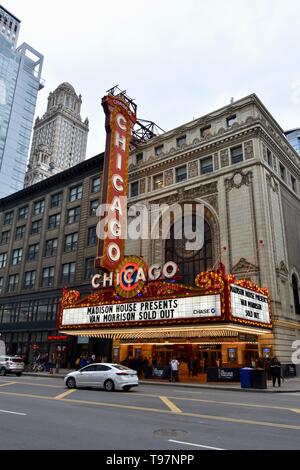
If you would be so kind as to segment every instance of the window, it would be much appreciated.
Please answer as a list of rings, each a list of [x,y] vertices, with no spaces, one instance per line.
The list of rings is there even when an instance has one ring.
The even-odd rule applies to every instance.
[[[71,262],[73,263],[68,263],[63,265],[62,268],[62,283],[73,283],[75,279],[75,262]]]
[[[213,171],[213,161],[212,157],[208,157],[200,160],[200,166],[201,174],[204,174],[209,173]]]
[[[231,163],[234,164],[238,163],[242,161],[243,161],[243,153],[242,146],[241,146],[231,149]]]
[[[132,183],[131,184],[131,197],[133,197],[138,196],[139,192],[139,182],[137,181]]]
[[[28,206],[23,206],[25,207],[19,208],[18,216],[18,219],[27,219],[28,217]]]
[[[53,286],[54,282],[54,267],[47,267],[43,269],[42,276],[42,287],[49,287]]]
[[[201,138],[205,138],[209,136],[211,136],[211,125],[207,125],[209,126],[206,126],[200,129],[200,132]]]
[[[99,203],[98,199],[91,201],[90,204],[90,216],[96,216],[97,209],[99,205]]]
[[[40,233],[42,226],[42,221],[40,218],[40,220],[32,222],[31,227],[31,234],[36,234]]]
[[[67,223],[69,224],[74,223],[79,221],[80,215],[80,206],[76,207],[72,209],[69,209],[67,215]]]
[[[195,277],[197,273],[211,269],[213,264],[212,259],[212,233],[209,224],[204,220],[204,243],[201,250],[187,250],[186,245],[187,239],[184,235],[183,238],[178,238],[178,229],[181,229],[183,235],[185,233],[184,228],[186,223],[195,233],[196,227],[196,215],[187,215],[182,218],[182,224],[180,228],[180,221],[171,227],[170,232],[170,236],[165,243],[165,261],[173,261],[178,265],[180,276],[182,276],[182,283],[187,284],[194,285]]]
[[[231,116],[226,119],[227,125],[228,128],[232,126],[236,121],[236,115],[233,115]]]
[[[8,225],[12,224],[13,220],[13,211],[9,212],[4,215],[4,220],[3,225]]]
[[[136,155],[136,164],[139,164],[143,162],[143,154],[142,152],[137,154]]]
[[[295,313],[298,315],[300,315],[300,310],[299,293],[299,289],[297,277],[294,273],[292,276],[292,287],[293,291],[294,303]]]
[[[75,251],[77,248],[78,237],[78,233],[77,232],[75,233],[66,235],[65,237],[65,241],[64,250],[66,252]]]
[[[39,251],[39,243],[31,245],[28,248],[27,257],[27,261],[33,261],[37,259]]]
[[[69,196],[69,200],[70,202],[81,199],[82,197],[82,185],[80,184],[70,189]]]
[[[159,189],[159,188],[163,187],[163,174],[161,173],[162,174],[155,175],[153,178],[153,190]]]
[[[51,216],[49,216],[48,225],[48,229],[53,229],[59,226],[60,224],[60,213],[56,214]]]
[[[19,275],[17,274],[13,274],[15,275],[10,275],[9,277],[8,292],[11,293],[16,292],[18,286],[19,280]]]
[[[36,271],[30,271],[25,273],[24,284],[24,289],[30,289],[34,288],[36,276]]]
[[[184,166],[183,166],[176,168],[176,183],[178,183],[186,180],[187,178],[187,168],[185,164]]]
[[[1,253],[0,256],[0,268],[5,268],[7,261],[7,253]]]
[[[16,228],[16,233],[15,238],[16,240],[20,240],[24,237],[25,231],[26,226],[24,225],[22,226],[20,226]]]
[[[93,226],[88,228],[88,240],[87,242],[88,246],[92,246],[96,245],[97,241],[96,226]]]
[[[55,256],[57,253],[58,244],[58,240],[56,237],[55,239],[51,239],[46,241],[45,250],[45,257]]]
[[[286,171],[284,166],[280,163],[279,165],[280,171],[280,175],[282,180],[285,181],[285,175]]]
[[[93,193],[101,191],[100,190],[101,182],[101,178],[99,177],[92,179],[92,187],[91,189]]]
[[[3,277],[0,277],[0,294],[1,294],[3,289],[4,279]]]
[[[90,280],[94,273],[94,258],[88,258],[86,259],[85,268],[85,279]]]
[[[11,232],[9,229],[8,231],[4,231],[2,234],[1,239],[1,244],[5,244],[9,243],[10,238],[11,234]]]
[[[269,166],[272,167],[272,154],[270,150],[268,148],[267,151],[267,161]]]
[[[177,148],[178,147],[180,147],[186,144],[186,135],[182,136],[176,139]]]
[[[59,207],[61,205],[62,201],[62,197],[63,193],[61,192],[57,193],[56,193],[51,196],[51,202],[50,204],[51,208]]]
[[[13,250],[12,257],[12,265],[16,265],[21,263],[22,257],[22,248],[17,249]]]
[[[34,203],[34,215],[36,215],[43,214],[45,209],[45,202],[46,201],[42,200]]]
[[[160,156],[163,152],[163,150],[164,146],[162,145],[158,145],[160,146],[157,146],[154,148],[155,156]]]
[[[296,192],[296,181],[295,177],[291,175],[291,183],[293,191]]]

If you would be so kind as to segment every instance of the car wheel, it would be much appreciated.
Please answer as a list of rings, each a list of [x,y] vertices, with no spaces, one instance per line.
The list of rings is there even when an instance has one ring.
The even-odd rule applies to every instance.
[[[16,373],[16,376],[20,377],[22,374],[22,372],[18,372],[20,373]]]
[[[131,391],[129,390],[133,387],[129,386],[125,386],[124,385],[123,390],[127,392],[127,391]]]
[[[4,376],[6,374],[6,370],[4,367],[0,369],[0,376]]]
[[[77,388],[76,387],[76,382],[74,378],[72,377],[71,377],[67,379],[66,384],[69,389]]]
[[[105,391],[113,391],[115,387],[114,386],[114,382],[112,380],[108,379],[104,384],[104,387]]]

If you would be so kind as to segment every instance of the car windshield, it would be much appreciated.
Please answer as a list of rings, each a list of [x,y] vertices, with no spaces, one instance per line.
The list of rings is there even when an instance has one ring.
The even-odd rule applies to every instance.
[[[114,367],[120,370],[133,370],[125,366],[117,364],[113,364]]]

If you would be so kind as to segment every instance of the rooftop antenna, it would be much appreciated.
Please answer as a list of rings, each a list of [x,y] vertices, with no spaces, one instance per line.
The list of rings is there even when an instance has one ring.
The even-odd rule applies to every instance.
[[[235,98],[231,97],[230,102],[230,104],[233,104],[234,103],[234,99]]]

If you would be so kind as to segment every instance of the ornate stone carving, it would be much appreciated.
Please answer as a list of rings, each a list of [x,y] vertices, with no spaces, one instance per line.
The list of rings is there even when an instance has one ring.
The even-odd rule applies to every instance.
[[[217,135],[221,135],[225,133],[227,131],[222,127],[218,130]]]
[[[267,160],[267,151],[265,146],[263,143],[262,147],[263,151],[263,158],[266,162]]]
[[[229,166],[229,154],[228,149],[224,149],[220,151],[221,166],[222,168],[228,166]]]
[[[235,274],[242,273],[250,272],[254,272],[258,271],[258,266],[255,265],[251,263],[244,258],[241,258],[233,267],[231,271],[231,272]]]
[[[198,176],[198,170],[199,172],[198,166],[198,162],[196,159],[195,161],[189,162],[188,165],[188,178],[192,178]]]
[[[256,120],[251,116],[247,117],[247,118],[245,122],[246,124],[250,124],[254,122]]]
[[[247,185],[248,187],[251,183],[253,174],[252,171],[245,173],[241,170],[236,170],[231,178],[227,178],[226,177],[224,185],[225,184],[226,191],[230,191],[231,189],[235,188],[239,189],[242,185]]]
[[[254,153],[253,142],[251,139],[250,141],[246,141],[244,144],[245,156],[245,160],[250,160],[248,159],[254,158]]]
[[[183,187],[175,194],[162,198],[153,201],[153,203],[160,204],[166,203],[170,204],[184,200],[193,200],[197,198],[212,194],[217,193],[217,181],[199,186],[185,191]]]
[[[214,153],[213,157],[214,163],[214,169],[217,170],[219,169],[219,162],[218,153]]]
[[[198,145],[200,143],[200,139],[199,138],[195,138],[192,143],[194,145]]]
[[[146,191],[146,178],[142,178],[140,181],[140,194],[144,194]]]
[[[217,213],[219,212],[218,209],[218,199],[217,194],[213,194],[213,195],[204,196],[203,201],[208,203],[210,206],[214,208]]]
[[[173,169],[169,169],[164,172],[164,182],[165,186],[168,186],[174,184],[174,173]]]
[[[276,270],[278,273],[286,277],[288,276],[289,272],[286,265],[284,261],[281,261],[279,264],[278,268]]]
[[[278,193],[279,186],[272,174],[268,174],[266,175],[267,183],[274,192]]]

